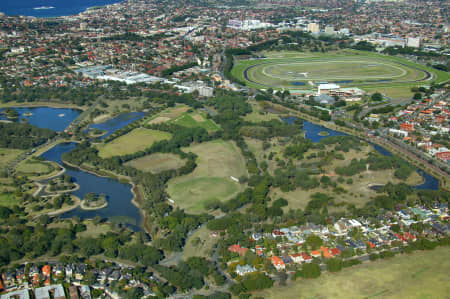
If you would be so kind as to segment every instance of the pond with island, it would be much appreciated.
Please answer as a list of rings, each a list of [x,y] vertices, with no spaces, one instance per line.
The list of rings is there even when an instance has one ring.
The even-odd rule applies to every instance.
[[[14,107],[12,108],[4,108],[0,109],[0,120],[11,120],[18,121],[22,123],[26,122],[41,128],[51,129],[55,131],[63,131],[80,115],[82,111],[77,109],[65,108],[37,107]],[[4,112],[8,110],[13,110],[17,112],[17,119],[12,119],[7,117]]]
[[[312,123],[308,121],[304,120],[303,123],[303,130],[305,133],[305,138],[310,139],[312,142],[316,143],[325,138],[332,136],[346,136],[347,134],[340,132]],[[439,190],[439,180],[434,177],[428,173],[416,168],[417,173],[422,176],[424,180],[422,184],[417,185],[412,187],[421,190]],[[380,146],[375,144],[371,143],[375,150],[385,156],[392,156],[392,153]],[[375,191],[381,188],[384,185],[373,185],[369,187]],[[293,117],[282,119],[288,123],[291,123],[297,118]]]
[[[101,177],[85,171],[65,165],[61,160],[61,155],[74,149],[77,145],[76,143],[62,143],[53,147],[40,156],[44,159],[58,163],[66,168],[65,174],[71,177],[73,182],[80,187],[71,193],[83,200],[88,193],[103,194],[107,201],[106,207],[100,209],[86,210],[79,207],[59,216],[63,218],[71,218],[77,216],[82,219],[89,219],[98,215],[111,221],[123,224],[136,231],[140,230],[141,219],[141,215],[138,208],[131,202],[134,196],[131,191],[131,185],[122,183],[116,180],[105,177]],[[81,112],[80,110],[64,108],[58,108],[44,107],[30,108],[14,107],[13,109],[18,112],[19,116],[18,121],[27,122],[41,128],[48,128],[57,131],[62,131],[69,126],[71,122],[77,118]],[[93,125],[107,131],[107,136],[120,129],[132,122],[143,117],[144,113],[136,112],[138,113],[127,113],[121,114],[114,118],[102,123]],[[1,113],[2,109],[0,112],[0,119],[7,119],[5,115]]]

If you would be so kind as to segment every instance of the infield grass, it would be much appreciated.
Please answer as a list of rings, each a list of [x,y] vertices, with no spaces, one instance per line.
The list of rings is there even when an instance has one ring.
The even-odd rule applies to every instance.
[[[100,158],[108,158],[113,156],[117,156],[134,153],[145,149],[151,146],[155,142],[163,140],[167,140],[171,138],[171,133],[142,128],[137,128],[126,134],[117,138],[106,144],[98,146],[99,154]]]
[[[210,201],[217,200],[223,201],[230,198],[243,189],[242,185],[232,180],[230,176],[238,178],[246,174],[246,167],[244,158],[235,144],[229,141],[218,140],[197,144],[183,149],[184,152],[194,152],[198,157],[196,161],[197,165],[196,169],[190,174],[175,178],[170,180],[168,184],[168,193],[177,206],[186,210],[187,212],[198,213],[205,211],[205,204]]]
[[[308,53],[282,52],[265,52],[267,58],[256,60],[237,60],[231,72],[235,78],[246,82],[247,86],[254,88],[293,89],[316,89],[309,83],[321,81],[334,82],[342,86],[354,86],[372,91],[378,90],[391,97],[404,99],[411,97],[410,88],[419,85],[444,82],[450,80],[450,74],[397,57],[353,50],[346,50],[326,53]]]

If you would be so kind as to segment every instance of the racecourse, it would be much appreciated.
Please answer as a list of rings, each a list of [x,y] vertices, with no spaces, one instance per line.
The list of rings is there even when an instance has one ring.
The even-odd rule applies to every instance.
[[[242,60],[235,60],[231,75],[253,88],[264,89],[268,88],[297,90],[302,89],[313,89],[317,84],[322,82],[335,83],[343,87],[358,87],[364,89],[381,89],[388,92],[390,88],[396,89],[401,88],[408,89],[413,86],[424,85],[429,85],[433,82],[438,83],[448,81],[450,77],[448,73],[442,72],[401,58],[368,52],[347,50],[338,52],[324,53],[298,53],[297,57],[294,52],[278,52],[264,53],[265,58]]]

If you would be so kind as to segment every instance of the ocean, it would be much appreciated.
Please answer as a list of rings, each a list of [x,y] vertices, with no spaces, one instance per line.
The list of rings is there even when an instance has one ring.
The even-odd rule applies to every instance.
[[[19,15],[39,17],[53,17],[75,15],[86,10],[88,7],[101,6],[121,2],[121,0],[77,0],[73,1],[67,0],[0,0],[0,11],[8,15]]]

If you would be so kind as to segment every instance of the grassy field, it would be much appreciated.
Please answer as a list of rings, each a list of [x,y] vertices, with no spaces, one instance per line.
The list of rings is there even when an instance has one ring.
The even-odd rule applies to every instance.
[[[185,105],[176,105],[178,106],[168,108],[157,114],[152,117],[148,122],[150,124],[155,124],[164,122],[172,120],[178,117],[184,113],[189,109],[189,107]]]
[[[106,233],[111,231],[111,225],[107,223],[101,223],[98,225],[94,224],[92,220],[87,220],[82,223],[86,224],[87,229],[83,232],[77,233],[77,238],[88,238],[86,237],[93,238],[97,238],[102,234],[106,234]]]
[[[394,98],[410,98],[410,88],[418,85],[429,84],[433,81],[438,83],[450,80],[450,74],[414,63],[402,58],[387,56],[374,53],[348,50],[329,53],[299,53],[295,56],[295,52],[275,52],[265,53],[267,58],[258,60],[238,60],[232,70],[232,75],[242,81],[246,81],[247,85],[254,88],[295,89],[315,89],[308,82],[313,81],[331,81],[343,86],[354,86],[373,91],[380,91]],[[429,79],[427,73],[431,75]]]
[[[199,127],[204,128],[209,131],[215,131],[219,129],[219,127],[213,120],[206,118],[206,113],[198,110],[194,111],[186,105],[177,105],[177,106],[165,109],[165,110],[153,116],[148,122],[148,124],[154,124],[166,122],[171,122],[183,126],[192,128],[193,127]]]
[[[0,148],[0,168],[4,168],[5,167],[11,162],[24,152],[23,150],[16,149]]]
[[[178,156],[173,154],[165,153],[157,153],[149,155],[127,162],[126,164],[140,170],[154,173],[158,173],[162,171],[179,168],[184,165],[184,161]]]
[[[1,194],[0,195],[0,206],[12,207],[13,206],[18,204],[18,202],[14,194],[12,193],[3,193]]]
[[[213,246],[217,239],[210,236],[210,231],[204,226],[193,233],[190,235],[186,242],[183,252],[182,259],[185,260],[191,257],[203,257],[207,258]]]
[[[99,152],[99,156],[103,158],[128,154],[143,150],[151,146],[155,142],[170,139],[171,135],[170,133],[148,129],[143,128],[135,129],[127,134],[115,139],[107,144],[98,146]]]
[[[188,112],[184,113],[177,118],[172,121],[174,123],[182,126],[191,128],[196,127],[204,128],[208,131],[215,131],[219,129],[219,127],[213,120],[206,118],[206,114],[196,111],[194,112]]]
[[[230,178],[230,176],[239,177],[246,174],[246,169],[245,162],[238,148],[233,143],[228,141],[218,140],[194,145],[182,150],[186,152],[193,152],[198,156],[196,169],[190,174],[173,179],[169,181],[167,190],[175,204],[189,212],[198,213],[204,211],[204,204],[213,200],[225,200],[230,198],[242,189],[241,185]]]
[[[347,299],[356,298],[385,298],[432,299],[449,298],[450,288],[448,281],[448,274],[450,270],[450,251],[448,247],[442,247],[431,251],[417,252],[410,255],[400,255],[390,259],[367,263],[343,270],[337,273],[326,273],[317,279],[307,280],[299,280],[282,287],[276,287],[254,295],[266,298],[332,298],[336,299],[343,298]]]
[[[251,122],[256,122],[269,121],[273,119],[275,119],[279,120],[281,118],[278,114],[270,112],[265,105],[266,102],[257,102],[253,100],[252,100],[248,102],[252,107],[252,112],[248,114],[244,117],[245,120]]]
[[[17,165],[16,170],[21,173],[28,174],[45,174],[51,171],[50,166],[44,163],[35,162],[31,162],[28,160],[24,160]]]

